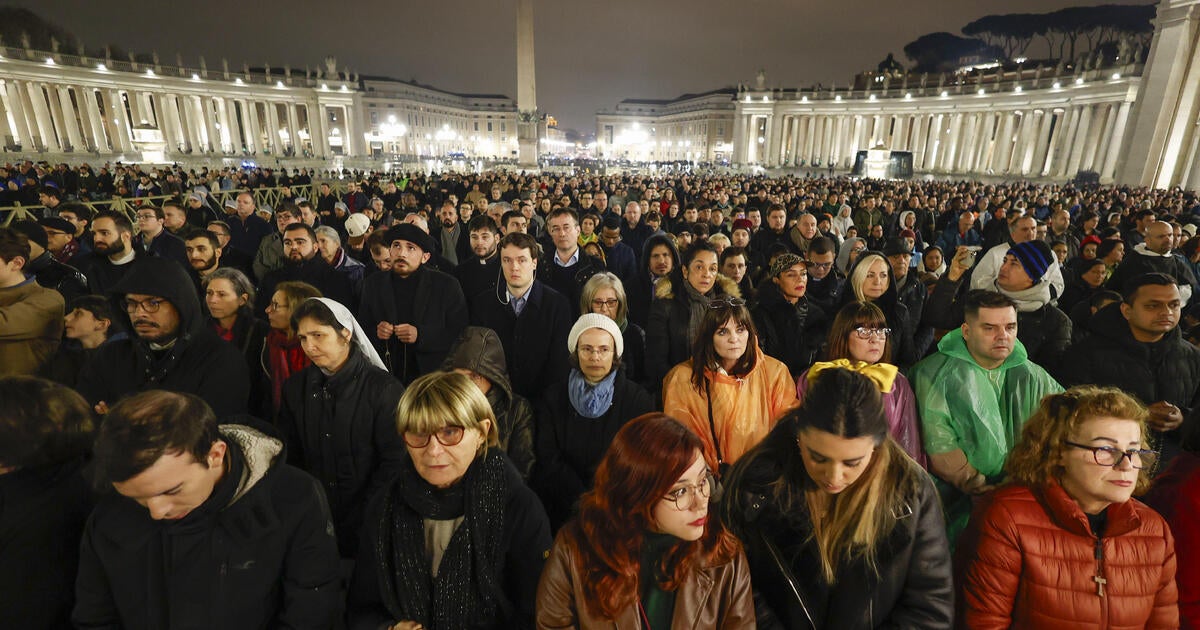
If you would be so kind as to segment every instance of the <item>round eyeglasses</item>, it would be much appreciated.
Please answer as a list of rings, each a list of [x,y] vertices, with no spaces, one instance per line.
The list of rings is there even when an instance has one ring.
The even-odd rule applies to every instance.
[[[682,511],[690,510],[707,502],[715,484],[715,479],[711,471],[707,471],[704,477],[698,484],[686,485],[672,490],[663,498],[673,504],[677,510]]]

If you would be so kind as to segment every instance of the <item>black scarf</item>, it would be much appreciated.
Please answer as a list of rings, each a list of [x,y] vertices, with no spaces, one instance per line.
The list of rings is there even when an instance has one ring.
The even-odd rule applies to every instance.
[[[475,459],[460,482],[445,490],[432,487],[420,477],[410,460],[406,460],[399,475],[385,493],[379,523],[379,537],[375,551],[380,568],[380,589],[386,608],[395,619],[417,621],[430,630],[447,630],[472,627],[495,627],[498,620],[509,616],[511,609],[500,584],[503,567],[502,539],[504,530],[504,508],[511,481],[504,458],[495,448]],[[446,520],[460,517],[464,519],[453,535],[440,563],[437,577],[433,578],[430,563],[425,552],[424,519]]]

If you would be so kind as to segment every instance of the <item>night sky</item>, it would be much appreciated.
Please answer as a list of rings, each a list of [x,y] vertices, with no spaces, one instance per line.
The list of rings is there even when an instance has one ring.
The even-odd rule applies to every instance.
[[[754,81],[758,69],[764,69],[770,86],[846,85],[857,71],[872,68],[891,51],[904,64],[903,45],[934,30],[958,33],[964,24],[990,13],[1047,12],[1060,8],[1104,3],[1061,0],[843,0],[820,2],[806,0],[535,0],[538,108],[558,118],[562,127],[594,133],[594,113],[627,98],[666,98]],[[349,65],[352,71],[416,81],[455,92],[500,93],[515,98],[515,2],[500,0],[437,0],[432,2],[355,0],[341,2],[225,0],[176,1],[116,0],[26,1],[7,4],[26,7],[78,35],[88,47],[114,43],[139,53],[157,50],[163,63],[173,64],[177,51],[190,66],[203,54],[210,68],[219,68],[222,55],[229,59],[231,69],[268,64],[277,69],[289,62],[295,72],[320,65],[327,54],[337,56],[339,68]]]

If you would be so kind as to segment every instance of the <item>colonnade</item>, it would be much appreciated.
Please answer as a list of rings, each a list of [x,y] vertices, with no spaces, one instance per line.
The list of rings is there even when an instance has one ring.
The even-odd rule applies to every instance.
[[[1096,171],[1104,181],[1112,181],[1128,126],[1132,100],[1054,103],[1008,108],[947,109],[943,103],[922,107],[905,98],[894,113],[881,110],[875,102],[871,112],[840,111],[777,112],[745,107],[738,120],[735,161],[774,167],[851,167],[858,151],[876,148],[912,152],[915,171],[948,174],[1068,178],[1080,171]]]
[[[300,93],[284,100],[254,95],[216,94],[199,90],[172,90],[170,84],[142,89],[131,86],[93,85],[0,76],[0,133],[6,148],[53,153],[79,153],[118,154],[161,150],[166,155],[303,155],[330,156],[330,110],[338,122],[333,139],[345,138],[340,153],[353,156],[358,150],[350,140],[360,134],[352,107],[345,104],[325,104],[302,93],[316,90],[291,90]]]

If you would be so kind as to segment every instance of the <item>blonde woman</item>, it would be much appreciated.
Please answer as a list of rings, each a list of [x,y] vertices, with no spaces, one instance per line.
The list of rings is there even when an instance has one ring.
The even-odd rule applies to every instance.
[[[950,554],[938,496],[929,477],[889,436],[889,427],[879,390],[868,377],[841,367],[822,370],[811,383],[801,406],[784,417],[769,435],[735,464],[727,480],[724,520],[744,543],[755,588],[759,628],[854,629],[889,628],[950,628],[953,612]]]

